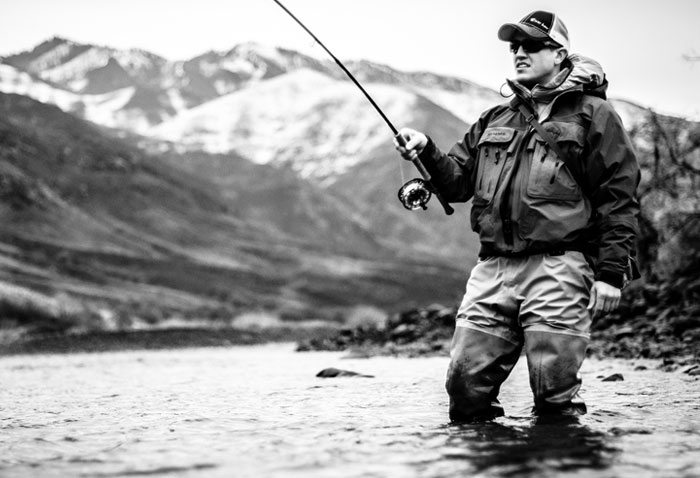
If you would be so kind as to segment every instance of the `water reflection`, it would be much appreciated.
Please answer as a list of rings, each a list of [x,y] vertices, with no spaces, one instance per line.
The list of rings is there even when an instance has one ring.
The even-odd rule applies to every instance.
[[[602,469],[609,467],[618,451],[610,442],[614,437],[586,426],[576,417],[538,417],[534,418],[509,418],[492,422],[452,425],[447,426],[447,452],[443,454],[443,459],[458,461],[467,460],[474,472],[492,474],[496,476],[543,476],[548,472]]]

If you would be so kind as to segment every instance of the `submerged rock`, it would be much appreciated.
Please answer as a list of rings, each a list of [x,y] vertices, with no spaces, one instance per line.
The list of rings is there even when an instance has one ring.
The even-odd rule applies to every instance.
[[[316,376],[322,378],[347,377],[353,377],[374,378],[374,375],[369,375],[361,374],[357,372],[345,370],[334,368],[327,368],[320,371]]]
[[[618,373],[613,373],[615,374],[610,375],[607,377],[602,379],[603,382],[624,381],[624,378],[622,374]]]
[[[695,365],[683,370],[683,373],[693,376],[700,376],[700,366],[696,365]]]

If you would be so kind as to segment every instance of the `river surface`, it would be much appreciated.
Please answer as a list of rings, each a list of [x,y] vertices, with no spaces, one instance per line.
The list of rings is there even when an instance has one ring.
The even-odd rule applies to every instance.
[[[343,353],[325,352],[296,353],[292,344],[258,346],[87,354],[13,356],[0,358],[0,475],[4,477],[107,477],[130,476],[226,477],[472,477],[700,477],[700,380],[682,373],[657,371],[653,363],[587,360],[583,368],[584,394],[590,413],[573,423],[540,423],[530,415],[531,401],[525,363],[521,360],[500,394],[508,415],[489,423],[450,426],[447,415],[447,398],[443,386],[447,357],[345,359]],[[370,378],[351,377],[317,378],[316,373],[329,366],[374,375]],[[605,382],[601,378],[620,372],[625,381]]]

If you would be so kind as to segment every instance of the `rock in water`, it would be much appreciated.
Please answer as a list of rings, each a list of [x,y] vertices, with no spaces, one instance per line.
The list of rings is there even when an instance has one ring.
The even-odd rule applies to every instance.
[[[624,381],[624,378],[622,374],[618,373],[615,373],[601,380],[604,382],[623,381]]]
[[[698,365],[694,365],[690,367],[684,370],[683,369],[683,373],[693,376],[697,376],[700,375],[700,366]]]
[[[348,377],[352,376],[357,377],[374,378],[374,376],[370,375],[361,374],[353,371],[343,370],[335,368],[327,368],[320,371],[316,376],[317,377],[325,378],[342,377]]]

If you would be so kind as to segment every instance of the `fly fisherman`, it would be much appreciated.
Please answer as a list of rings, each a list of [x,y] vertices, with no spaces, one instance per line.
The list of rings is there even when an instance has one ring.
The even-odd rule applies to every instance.
[[[448,202],[464,202],[472,198],[471,225],[480,238],[479,260],[472,271],[457,316],[446,386],[450,399],[450,418],[454,421],[486,420],[505,414],[497,398],[501,387],[524,349],[528,365],[536,415],[580,415],[587,411],[578,393],[581,385],[580,369],[586,353],[592,319],[617,308],[623,287],[630,278],[630,263],[637,227],[639,168],[632,146],[619,118],[605,98],[608,83],[598,62],[571,53],[567,28],[555,13],[535,11],[516,23],[504,24],[498,31],[499,39],[510,43],[516,78],[507,81],[515,96],[511,101],[487,110],[446,155],[425,134],[408,128],[401,129],[407,146],[395,145],[405,159],[420,159],[432,177],[433,184]]]

